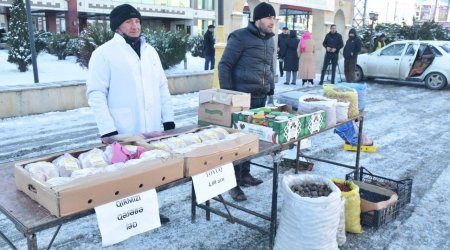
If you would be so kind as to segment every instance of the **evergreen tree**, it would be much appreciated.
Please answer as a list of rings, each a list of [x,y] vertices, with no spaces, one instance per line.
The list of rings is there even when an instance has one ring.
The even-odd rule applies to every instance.
[[[26,13],[24,4],[23,0],[14,0],[12,6],[10,10],[11,14],[10,23],[10,32],[8,41],[10,48],[7,61],[11,63],[17,64],[20,72],[24,72],[28,70],[27,66],[31,63],[31,53],[30,44],[28,36]]]

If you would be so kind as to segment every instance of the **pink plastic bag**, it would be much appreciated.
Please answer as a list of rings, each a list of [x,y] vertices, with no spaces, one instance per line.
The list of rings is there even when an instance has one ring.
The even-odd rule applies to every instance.
[[[120,162],[126,163],[125,162],[131,159],[138,159],[140,156],[145,150],[145,148],[138,146],[136,152],[133,154],[126,148],[119,143],[118,142],[114,142],[111,146],[112,146],[112,155],[111,162],[112,164]]]

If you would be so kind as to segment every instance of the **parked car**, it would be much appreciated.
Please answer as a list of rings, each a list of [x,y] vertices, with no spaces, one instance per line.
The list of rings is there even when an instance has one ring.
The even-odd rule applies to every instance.
[[[405,40],[394,42],[377,51],[367,54],[359,54],[356,69],[356,81],[360,81],[364,79],[379,78],[402,80],[420,82],[424,82],[427,88],[437,90],[442,89],[446,87],[450,78],[450,42],[446,41],[432,41]],[[343,59],[340,63],[343,69]]]

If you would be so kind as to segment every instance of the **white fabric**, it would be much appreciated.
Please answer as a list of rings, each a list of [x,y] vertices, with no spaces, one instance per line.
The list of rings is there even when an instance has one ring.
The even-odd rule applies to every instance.
[[[102,45],[94,51],[89,63],[89,75],[87,81],[87,92],[88,102],[95,115],[100,134],[102,135],[116,131],[120,134],[126,134],[141,133],[153,131],[161,131],[161,124],[165,122],[174,121],[173,112],[167,80],[158,55],[155,49],[145,42],[143,36],[141,39],[140,60],[137,54],[121,35],[115,34],[111,40]]]
[[[343,203],[341,196],[341,191],[327,178],[315,175],[308,175],[293,175],[285,176],[282,181],[281,187],[284,198],[280,219],[280,224],[277,231],[274,249],[294,249],[298,250],[303,249],[309,249],[307,250],[318,249],[325,250],[338,249],[337,238],[338,227]],[[290,186],[308,183],[327,184],[333,192],[326,197],[320,197],[316,198],[302,197],[291,190]]]

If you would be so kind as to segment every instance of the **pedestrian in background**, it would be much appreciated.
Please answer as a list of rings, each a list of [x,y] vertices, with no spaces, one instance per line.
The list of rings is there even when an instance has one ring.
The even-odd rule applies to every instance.
[[[331,63],[332,68],[331,79],[331,83],[334,84],[335,80],[336,68],[338,60],[339,50],[343,48],[343,40],[341,35],[337,32],[337,28],[335,24],[330,25],[330,32],[326,35],[322,44],[326,51],[322,68],[320,81],[319,86],[323,84],[325,74],[328,67]]]
[[[107,143],[109,137],[120,134],[140,134],[154,131],[169,130],[175,128],[173,109],[166,76],[157,52],[153,47],[146,43],[144,38],[141,34],[141,13],[128,3],[115,7],[110,14],[110,27],[114,34],[113,38],[94,50],[90,59],[88,77],[86,84],[88,103],[95,117],[103,143]],[[167,217],[160,215],[160,219],[162,223],[170,221]]]
[[[298,78],[302,79],[302,87],[306,83],[308,87],[313,87],[316,72],[314,60],[315,52],[315,45],[310,32],[306,31],[303,35],[298,47],[297,51],[300,59],[300,66]]]
[[[287,27],[283,27],[282,30],[282,34],[281,32],[278,36],[278,51],[277,49],[278,55],[279,67],[280,77],[283,77],[284,73],[284,62],[282,56],[285,52],[284,51],[286,42],[289,37],[289,30]]]
[[[289,85],[289,83],[293,85],[296,85],[297,72],[298,72],[299,66],[299,58],[297,52],[298,45],[300,41],[297,37],[297,33],[295,30],[291,30],[290,33],[289,37],[286,41],[285,45],[285,49],[283,49],[284,55],[283,53],[282,57],[284,61],[284,69],[286,72],[286,78],[285,85]],[[292,75],[292,83],[290,80]]]
[[[351,28],[348,34],[348,39],[343,50],[344,62],[344,70],[345,78],[347,82],[355,82],[356,75],[355,75],[357,59],[358,55],[361,50],[362,45],[361,40],[357,35],[356,29],[352,28]]]
[[[264,107],[268,96],[274,95],[274,77],[273,60],[275,49],[273,28],[275,24],[275,11],[272,5],[262,2],[255,7],[253,13],[253,22],[249,22],[247,27],[233,31],[228,37],[227,44],[218,66],[220,87],[223,89],[234,90],[251,94],[251,100],[250,107],[255,108]],[[229,191],[230,196],[236,201],[243,201],[247,199],[245,194],[240,187],[248,185],[253,186],[260,185],[263,181],[253,177],[250,173],[250,162],[245,162],[234,166],[237,186]]]
[[[378,34],[374,41],[373,52],[378,50],[382,48],[386,45],[386,37],[384,33],[379,33],[381,34]]]
[[[214,69],[215,61],[215,50],[214,46],[215,44],[215,40],[213,34],[215,27],[214,25],[209,25],[207,30],[204,35],[204,52],[205,62],[204,69],[207,70],[212,70]]]

